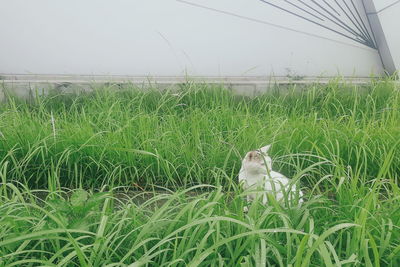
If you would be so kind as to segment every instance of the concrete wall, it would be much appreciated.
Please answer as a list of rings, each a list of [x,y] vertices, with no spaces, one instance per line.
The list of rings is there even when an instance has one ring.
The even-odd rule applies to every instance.
[[[268,6],[257,0],[192,0],[188,2],[171,0],[36,0],[0,0],[0,74],[72,74],[179,76],[293,76],[367,76],[384,72],[377,50],[359,44]],[[395,14],[398,10],[385,11],[382,23],[393,27],[393,20],[398,21]],[[392,35],[391,47],[398,46],[398,36]],[[392,53],[398,57],[399,49]]]
[[[400,28],[399,30],[400,24],[400,3],[382,11],[378,14],[385,36],[393,61],[397,70],[400,70]]]
[[[400,36],[397,28],[399,24],[398,14],[400,14],[400,2],[396,0],[386,0],[382,1],[364,0],[366,13],[373,32],[384,69],[391,74],[400,69],[400,52],[399,48],[400,40]]]
[[[10,95],[32,100],[36,95],[48,94],[51,90],[53,92],[66,93],[73,92],[77,93],[90,91],[104,86],[118,90],[133,87],[144,90],[151,88],[159,90],[175,90],[181,88],[182,85],[192,83],[214,85],[218,86],[222,85],[235,94],[253,97],[270,91],[284,93],[288,90],[300,90],[311,85],[325,85],[332,82],[332,78],[316,78],[290,79],[286,77],[185,77],[173,76],[169,77],[125,76],[118,75],[108,76],[61,75],[4,75],[0,81],[0,102],[6,99],[6,95]],[[359,88],[371,83],[371,78],[344,78],[339,81],[346,84],[350,87],[355,85]],[[336,83],[337,79],[335,76],[334,80]]]

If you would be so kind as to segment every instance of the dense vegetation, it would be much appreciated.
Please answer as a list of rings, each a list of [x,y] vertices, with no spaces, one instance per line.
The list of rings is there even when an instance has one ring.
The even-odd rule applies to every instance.
[[[157,91],[119,90],[112,88],[100,88],[91,93],[66,95],[61,94],[37,98],[27,103],[12,99],[0,107],[0,160],[9,162],[7,170],[8,179],[21,181],[33,187],[41,188],[47,184],[49,174],[58,176],[62,186],[73,187],[100,187],[104,185],[128,185],[137,184],[143,187],[153,184],[170,187],[203,184],[225,185],[234,180],[240,167],[240,160],[247,151],[272,143],[272,154],[275,159],[275,168],[290,176],[314,163],[324,160],[329,162],[321,166],[324,175],[348,172],[368,180],[387,175],[392,176],[400,170],[400,158],[395,156],[400,149],[397,144],[400,139],[399,117],[400,93],[390,81],[370,85],[365,88],[335,83],[324,86],[315,85],[300,91],[296,88],[276,90],[253,99],[235,96],[223,88],[211,88],[200,85],[189,85],[174,93]],[[310,178],[320,179],[319,173],[304,180],[305,185]]]
[[[97,88],[92,92],[78,94],[54,93],[24,101],[10,96],[0,108],[0,266],[187,266],[274,266],[400,266],[400,190],[398,183],[400,168],[400,90],[394,81],[386,80],[360,87],[335,81],[327,85],[311,85],[304,88],[275,88],[263,95],[253,98],[236,96],[222,86],[188,84],[175,91],[140,90],[133,88]],[[241,158],[247,151],[273,143],[271,153],[275,168],[300,183],[306,195],[305,203],[278,203],[272,199],[266,207],[257,201],[253,202],[248,213],[243,213],[243,192],[237,188],[237,176]],[[124,190],[158,189],[162,186],[168,190],[144,201],[123,200],[115,194]]]

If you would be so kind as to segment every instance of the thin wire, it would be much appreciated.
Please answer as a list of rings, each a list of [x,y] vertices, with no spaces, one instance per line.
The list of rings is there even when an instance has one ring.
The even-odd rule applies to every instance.
[[[365,28],[365,26],[362,20],[361,24],[362,22],[362,26],[355,15],[351,9],[345,1],[346,0],[342,0],[345,5],[350,12],[353,17],[359,26],[360,28],[360,32],[361,32],[366,35],[365,38],[368,42],[373,41],[368,38],[368,34],[365,33],[363,29],[363,25],[362,27],[363,24]]]
[[[371,30],[372,35],[374,42],[376,45],[376,49],[380,58],[382,65],[384,61],[384,59],[383,61],[382,55],[377,42],[376,39],[375,34],[372,28],[371,23],[369,19],[367,19],[367,21]],[[364,11],[367,15],[368,16],[367,10],[365,4],[363,0],[362,2],[362,6],[363,4]]]
[[[187,1],[183,0],[175,0],[178,2],[200,8],[227,15],[239,18],[266,25],[282,29],[289,31],[294,32],[313,37],[326,40],[344,45],[350,46],[361,49],[367,50],[371,51],[371,47],[367,46],[367,47],[348,43],[326,37],[320,35],[314,34],[307,32],[301,31],[291,28],[261,20],[248,17],[237,14],[230,12],[213,8],[201,5]]]
[[[354,3],[354,2],[355,1],[351,0],[351,2],[359,18],[362,23],[362,24],[364,27],[364,29],[372,44],[375,46],[375,44],[373,39],[370,34],[368,29],[364,22],[364,20],[361,15],[359,11],[358,10],[358,9]]]
[[[377,48],[367,29],[364,22],[361,17],[352,0],[353,7],[356,9],[357,14],[361,21],[361,24],[355,15],[346,2],[345,4],[352,17],[353,15],[354,20],[350,18],[350,17],[340,5],[340,7],[358,31],[355,30],[339,18],[337,17],[326,8],[321,5],[315,0],[311,0],[313,4],[317,6],[321,10],[318,10],[305,2],[301,0],[297,0],[306,7],[312,10],[323,17],[327,19],[339,27],[346,32],[354,36],[350,36],[339,31],[312,20],[301,15],[284,8],[276,4],[269,2],[271,1],[259,0],[274,7],[282,10],[288,13],[301,18],[319,26],[327,29],[359,43],[368,46],[372,48]],[[283,1],[290,4],[303,11],[306,9],[304,9],[286,0]],[[335,13],[340,14],[336,9],[324,0],[324,1]],[[309,14],[311,12],[306,12]]]
[[[308,11],[303,8],[302,8],[291,2],[287,0],[284,0],[284,1],[293,6],[303,11],[304,12],[305,12],[322,21],[323,21],[325,20]]]
[[[339,12],[325,0],[322,1],[328,6],[339,16],[341,16]]]
[[[363,39],[361,40],[347,35],[331,28],[319,23],[300,15],[295,13],[291,11],[276,5],[265,0],[258,0],[260,1],[267,4],[279,9],[280,9],[295,16],[296,16],[308,21],[321,27],[329,30],[338,34],[354,41],[362,44],[368,46],[370,46],[368,42],[367,42]]]
[[[399,3],[400,3],[400,0],[399,0],[391,4],[389,4],[389,5],[374,13],[372,14],[377,14],[395,5]],[[371,14],[370,12],[369,14]]]
[[[312,2],[335,19],[340,23],[337,23],[327,16],[323,14],[321,15],[323,16],[332,22],[348,32],[361,38],[361,40],[365,41],[366,40],[366,36],[364,36],[361,32],[361,34],[357,32],[349,26],[343,21],[338,18],[337,17],[315,1],[313,0],[312,1]],[[302,0],[298,0],[300,1]],[[340,25],[341,24],[343,25]]]
[[[346,13],[347,17],[348,17],[356,28],[363,34],[365,34],[360,24],[352,11],[345,1],[346,0],[342,0],[345,6],[352,16],[354,20],[354,21],[350,18],[350,14],[349,16],[347,12]],[[367,41],[368,39],[368,37],[365,35],[364,37]],[[345,12],[343,8],[341,5],[341,9]],[[336,0],[335,1],[337,4]]]
[[[346,16],[357,29],[359,32],[363,33],[363,32],[358,26],[352,19],[350,16],[338,2],[337,0],[334,0],[335,2]],[[369,44],[368,46],[370,46]],[[373,46],[372,48],[374,48]]]

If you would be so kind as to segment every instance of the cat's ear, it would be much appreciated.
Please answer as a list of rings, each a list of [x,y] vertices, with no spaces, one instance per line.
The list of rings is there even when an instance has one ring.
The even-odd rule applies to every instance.
[[[267,154],[268,150],[270,149],[271,145],[266,145],[268,146],[265,146],[261,148],[260,149],[261,153],[266,154]]]

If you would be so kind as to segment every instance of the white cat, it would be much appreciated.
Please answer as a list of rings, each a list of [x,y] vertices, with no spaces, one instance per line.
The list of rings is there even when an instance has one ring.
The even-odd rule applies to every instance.
[[[285,194],[287,195],[289,200],[294,199],[298,193],[299,202],[303,202],[302,199],[303,193],[299,190],[298,192],[296,184],[290,184],[290,179],[279,173],[272,170],[272,160],[267,153],[271,146],[270,144],[258,150],[248,152],[242,162],[242,166],[239,175],[239,182],[243,187],[243,189],[261,189],[262,199],[263,204],[266,204],[268,201],[266,192],[274,195],[277,201],[284,199]],[[247,195],[247,201],[250,201],[256,198],[257,193]]]

